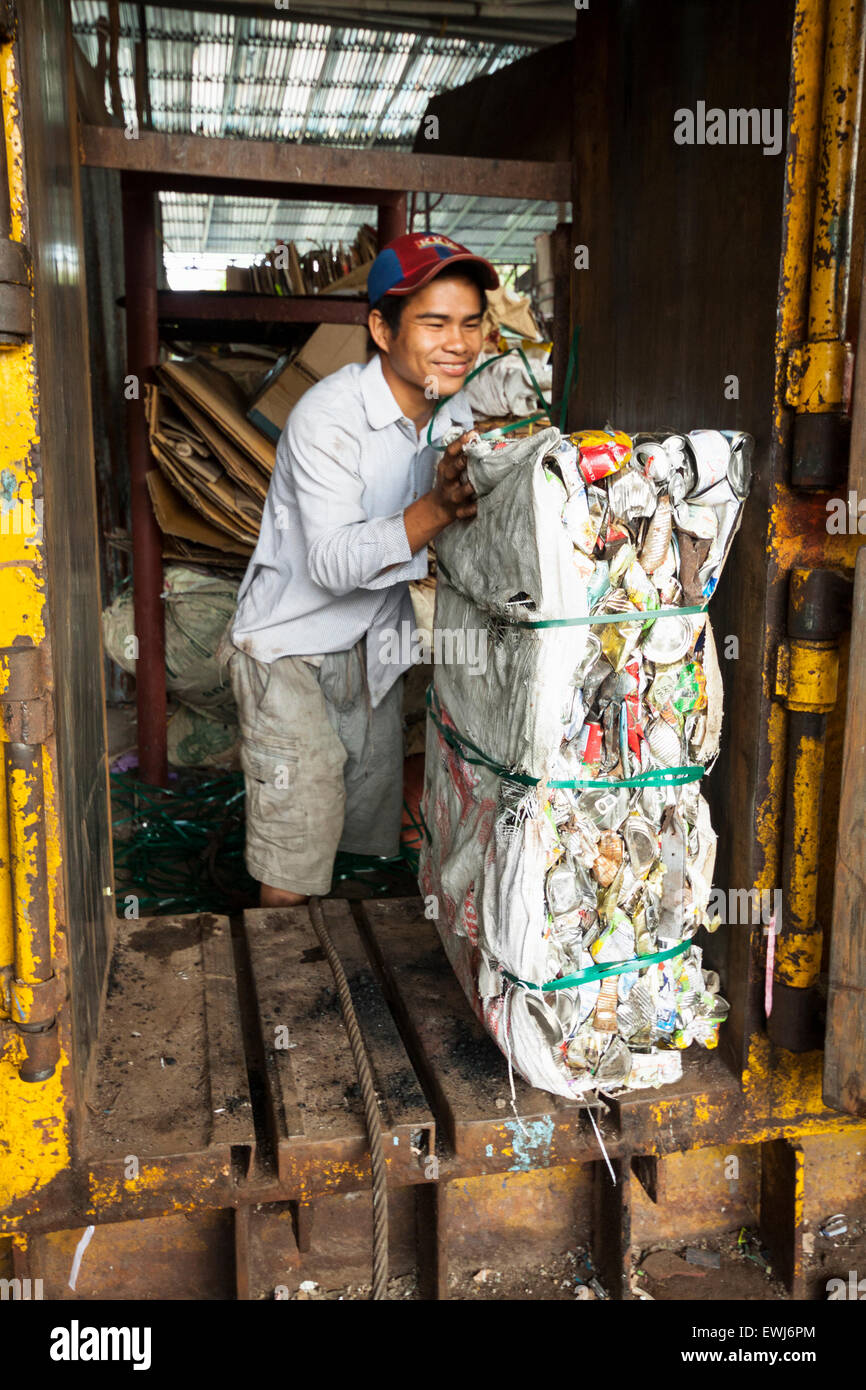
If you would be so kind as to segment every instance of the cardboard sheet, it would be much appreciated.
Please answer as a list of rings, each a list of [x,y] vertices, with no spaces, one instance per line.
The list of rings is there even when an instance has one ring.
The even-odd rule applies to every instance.
[[[194,543],[218,552],[226,552],[246,559],[252,552],[252,546],[225,533],[209,523],[196,509],[189,505],[158,468],[152,468],[145,476],[157,522],[164,535]]]
[[[246,404],[242,395],[228,376],[197,360],[182,362],[172,360],[161,365],[156,372],[159,381],[166,381],[196,406],[267,476],[272,472],[274,460],[274,447],[248,420],[245,414]]]

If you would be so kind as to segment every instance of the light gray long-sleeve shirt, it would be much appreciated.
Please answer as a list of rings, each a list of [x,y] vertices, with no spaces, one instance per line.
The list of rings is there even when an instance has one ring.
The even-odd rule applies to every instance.
[[[380,634],[413,620],[407,582],[427,574],[426,546],[412,556],[403,519],[404,508],[431,489],[438,451],[427,444],[427,426],[418,437],[415,425],[404,416],[384,378],[378,354],[365,365],[349,364],[309,389],[293,409],[277,445],[275,466],[267,495],[259,538],[239,591],[232,637],[236,646],[264,664],[285,655],[312,656],[349,649],[366,633],[368,678],[372,705],[379,702],[410,661],[382,663]],[[443,402],[433,421],[432,439],[437,440],[453,425],[472,428],[472,411],[461,392]]]

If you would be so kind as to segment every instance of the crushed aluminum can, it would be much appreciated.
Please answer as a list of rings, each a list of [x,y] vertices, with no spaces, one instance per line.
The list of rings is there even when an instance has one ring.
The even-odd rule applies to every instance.
[[[603,981],[598,996],[593,1016],[593,1025],[596,1031],[600,1032],[617,1033],[617,983],[615,978]],[[628,1068],[626,1068],[623,1078],[628,1075]]]
[[[584,687],[584,700],[586,700],[585,682],[590,670],[594,665],[601,653],[601,641],[594,632],[588,632],[584,653],[572,677],[571,683],[576,687]]]
[[[678,1081],[682,1075],[682,1053],[676,1050],[660,1050],[654,1049],[648,1053],[632,1053],[632,1063],[627,1084],[629,1089],[657,1088]]]
[[[717,579],[723,567],[741,519],[741,504],[733,499],[713,509],[717,520],[717,537],[711,544],[706,560],[700,566],[699,577],[704,596],[709,598],[714,590]]]
[[[659,714],[669,709],[673,711],[672,698],[678,684],[679,676],[679,668],[675,666],[661,666],[656,672],[655,676],[647,692],[646,700],[649,706]]]
[[[654,978],[654,983],[656,1006],[656,1018],[655,1027],[660,1034],[672,1034],[675,1028],[677,1019],[676,988],[674,975],[669,962],[660,963]]]
[[[588,817],[579,814],[566,826],[562,834],[562,841],[572,859],[585,863],[588,867],[597,856],[597,846],[600,836],[598,828]]]
[[[741,431],[722,431],[731,446],[731,457],[728,469],[728,481],[739,500],[744,501],[750,492],[752,477],[752,460],[754,449],[754,437]]]
[[[595,562],[594,571],[587,584],[587,601],[591,610],[608,592],[611,586],[610,567],[607,561],[599,560]]]
[[[616,519],[629,521],[641,517],[648,517],[653,515],[656,509],[657,501],[655,488],[651,482],[641,474],[633,470],[627,470],[610,478],[607,487],[607,491],[613,515]]]
[[[690,661],[682,666],[678,673],[676,686],[671,696],[671,703],[675,711],[682,715],[704,709],[707,703],[706,688],[706,678],[701,664],[697,661]]]
[[[719,430],[707,429],[699,429],[688,432],[696,470],[695,481],[689,495],[694,498],[708,491],[714,484],[727,479],[731,452],[730,442]]]
[[[636,1029],[644,1029],[652,1027],[655,1022],[656,1008],[651,989],[645,979],[639,979],[628,995],[628,1004],[636,1023]]]
[[[595,941],[590,949],[591,956],[597,964],[606,964],[616,961],[626,960],[634,955],[635,945],[635,936],[633,924],[626,914],[620,908],[615,908],[611,915],[610,924]]]
[[[628,813],[628,790],[624,788],[597,788],[584,790],[578,798],[578,813],[586,817],[601,830],[616,830]]]
[[[633,813],[626,820],[623,831],[631,868],[636,877],[642,878],[648,873],[659,854],[659,840],[658,833],[648,819]]]
[[[659,605],[657,589],[643,569],[638,560],[634,559],[623,576],[623,586],[629,599],[639,610],[648,612],[656,609]]]
[[[578,739],[577,750],[584,764],[589,765],[594,765],[600,762],[602,754],[602,726],[599,722],[587,720]]]
[[[613,771],[620,759],[619,726],[619,706],[612,702],[605,707],[602,718],[602,726],[604,734],[603,755],[600,770],[604,775]]]
[[[568,439],[561,439],[558,447],[546,458],[552,463],[559,467],[568,494],[584,491],[584,484],[577,465],[577,449]]]
[[[646,738],[641,717],[641,700],[642,672],[640,659],[627,663],[626,671],[631,683],[623,698],[623,705],[626,712],[626,723],[627,745],[629,749],[635,756],[636,760],[640,763],[641,751],[641,742]]]
[[[673,515],[677,532],[690,536],[697,540],[715,541],[718,534],[718,521],[714,507],[698,505],[690,501],[685,501],[675,507]]]
[[[636,548],[626,538],[626,543],[618,548],[609,563],[609,574],[611,583],[619,586],[623,576],[631,564],[636,558]],[[624,593],[620,592],[611,593],[605,611],[625,612],[633,610],[634,606]]]
[[[680,738],[676,730],[664,720],[659,717],[646,732],[646,739],[650,750],[657,765],[663,768],[676,767],[680,765],[682,756],[682,747]]]
[[[653,482],[665,482],[670,475],[672,463],[671,455],[666,451],[660,440],[643,439],[634,444],[632,456],[630,462],[631,466]]]
[[[673,518],[671,502],[667,495],[663,494],[658,500],[656,509],[648,528],[638,558],[643,569],[649,576],[661,567],[668,554],[672,534]]]
[[[838,1213],[826,1219],[824,1223],[819,1227],[819,1231],[822,1236],[828,1239],[836,1239],[847,1233],[848,1229],[847,1217],[842,1213]]]
[[[548,906],[553,916],[557,917],[577,907],[577,893],[574,871],[566,864],[561,862],[552,867],[547,874],[545,886]]]
[[[601,835],[598,846],[598,854],[592,865],[592,872],[599,884],[603,887],[609,887],[616,877],[623,860],[623,847],[622,842],[618,834],[612,831],[606,831]]]
[[[631,1056],[625,1040],[618,1036],[613,1036],[598,1065],[595,1075],[596,1081],[604,1088],[624,1085],[630,1072]],[[613,1017],[613,1029],[608,1031],[616,1032],[617,1026],[616,1013]],[[595,1026],[598,1031],[602,1031],[597,1024]]]
[[[593,522],[590,513],[585,486],[579,491],[572,492],[562,507],[562,519],[569,537],[574,545],[589,558],[593,555],[598,537],[599,525]]]
[[[612,671],[612,667],[602,653],[588,671],[583,682],[583,691],[584,703],[587,709],[591,710],[594,706],[599,689]],[[601,648],[600,639],[596,638],[599,644],[599,652]]]
[[[607,660],[617,673],[621,672],[638,644],[642,630],[641,623],[630,621],[620,625],[612,623],[605,624],[601,639],[603,652]],[[629,603],[629,611],[638,611],[633,608]]]
[[[570,442],[578,449],[578,465],[586,483],[593,483],[618,471],[631,458],[632,444],[630,436],[621,431],[588,429],[570,435]]]
[[[671,460],[671,472],[667,484],[667,490],[674,507],[686,497],[694,486],[697,471],[691,442],[687,436],[670,435],[662,443]]]
[[[641,644],[641,651],[644,657],[657,664],[670,665],[682,659],[689,650],[694,639],[694,629],[688,618],[677,615],[671,615],[656,619]]]
[[[579,955],[585,924],[583,911],[579,908],[574,908],[555,917],[552,930],[558,947],[572,955],[576,961]]]
[[[706,430],[691,432],[690,437],[697,464],[697,477],[694,486],[687,495],[689,501],[712,507],[733,500],[738,506],[748,494],[751,483],[751,459],[754,442],[751,437],[742,433]]]
[[[562,713],[563,733],[564,740],[569,741],[579,735],[584,725],[586,714],[581,691],[576,684],[571,684],[566,693],[566,698]]]

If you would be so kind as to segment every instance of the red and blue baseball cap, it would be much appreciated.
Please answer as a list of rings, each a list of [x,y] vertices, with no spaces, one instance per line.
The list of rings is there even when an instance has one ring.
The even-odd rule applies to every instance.
[[[404,295],[414,292],[426,284],[447,266],[460,262],[473,264],[479,267],[481,284],[488,289],[496,289],[499,284],[498,275],[491,263],[444,235],[432,233],[411,233],[395,238],[380,251],[370,267],[367,283],[369,303],[374,306],[385,294]]]

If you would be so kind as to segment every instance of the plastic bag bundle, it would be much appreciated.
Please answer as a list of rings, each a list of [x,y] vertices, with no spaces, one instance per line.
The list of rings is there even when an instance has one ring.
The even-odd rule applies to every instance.
[[[429,707],[424,814],[428,832],[419,867],[422,891],[437,901],[439,934],[469,1000],[514,1067],[532,1084],[565,1096],[665,1084],[681,1075],[681,1052],[692,1043],[712,1048],[727,1010],[715,973],[703,969],[694,933],[707,925],[716,841],[699,781],[718,751],[722,712],[721,679],[706,604],[717,584],[749,490],[752,441],[747,435],[702,430],[686,435],[627,435],[609,430],[563,436],[549,429],[517,442],[478,440],[467,448],[469,475],[479,499],[476,519],[447,529],[438,545],[439,574],[435,626],[442,636],[464,634],[463,644],[441,642]]]

